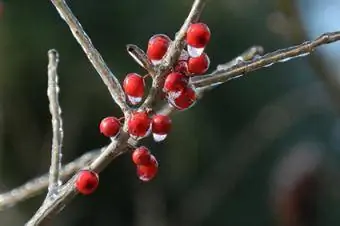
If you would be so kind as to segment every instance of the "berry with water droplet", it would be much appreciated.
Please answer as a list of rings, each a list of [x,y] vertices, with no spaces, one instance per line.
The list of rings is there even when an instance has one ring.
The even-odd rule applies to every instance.
[[[149,164],[145,165],[137,165],[137,175],[139,178],[141,180],[145,182],[149,181],[155,177],[158,171],[158,164],[157,160],[154,155],[151,154],[150,159],[150,160]]]
[[[124,91],[128,97],[129,101],[133,104],[137,104],[141,101],[144,94],[145,85],[144,78],[138,74],[136,73],[129,73],[125,78],[123,83],[123,87]]]
[[[188,61],[188,70],[191,74],[196,75],[200,75],[204,73],[208,70],[210,64],[210,60],[207,54],[205,53],[204,53],[199,56],[200,57],[190,58]]]
[[[166,78],[164,82],[163,91],[166,92],[179,92],[185,88],[187,86],[188,82],[188,78],[184,75],[182,73],[176,72],[172,72],[166,76]]]
[[[159,34],[152,36],[149,40],[147,50],[147,55],[148,57],[152,62],[157,64],[163,57],[166,53],[171,41],[169,37],[163,34]]]
[[[191,24],[188,29],[186,34],[186,38],[187,44],[193,47],[197,48],[201,48],[205,47],[208,43],[211,35],[209,27],[204,23],[193,23],[195,24]]]
[[[151,124],[151,120],[146,112],[133,112],[130,116],[128,120],[128,131],[130,134],[130,135],[138,137],[142,137],[146,136],[150,128]]]
[[[79,193],[86,195],[88,195],[92,193],[97,189],[99,182],[99,177],[97,173],[93,171],[87,170],[81,170],[78,174],[76,179],[75,186]]]
[[[189,108],[195,104],[197,97],[195,91],[190,87],[188,87],[184,89],[177,98],[173,99],[169,99],[170,104],[171,104],[176,108],[179,110],[184,110]]]
[[[141,146],[134,150],[132,154],[132,158],[133,162],[137,165],[146,165],[150,163],[150,159],[151,155],[150,151],[145,146]]]
[[[152,117],[152,132],[156,134],[163,135],[167,134],[170,132],[172,123],[171,119],[169,116],[160,114],[157,114]]]
[[[119,133],[121,125],[119,121],[116,117],[107,117],[103,119],[102,120],[99,127],[102,134],[107,137],[113,137],[117,135]]]

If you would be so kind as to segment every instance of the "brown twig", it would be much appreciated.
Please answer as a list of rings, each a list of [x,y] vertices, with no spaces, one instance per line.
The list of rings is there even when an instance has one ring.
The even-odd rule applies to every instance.
[[[118,80],[111,71],[106,64],[102,57],[98,51],[93,45],[90,39],[82,27],[78,20],[74,15],[64,0],[50,0],[54,5],[59,13],[62,19],[66,22],[74,36],[84,51],[89,60],[100,76],[104,83],[107,87],[113,99],[118,105],[126,116],[129,111],[129,107],[125,100],[125,95],[120,84]]]
[[[145,69],[146,69],[151,77],[154,77],[155,73],[155,69],[153,65],[146,55],[144,51],[137,46],[132,44],[127,44],[126,47],[127,52],[131,55],[136,62]]]
[[[340,31],[335,32],[327,33],[320,36],[314,40],[305,42],[299,45],[275,51],[253,60],[240,63],[226,70],[218,71],[208,75],[202,76],[194,82],[191,83],[197,88],[221,84],[228,81],[232,79],[243,75],[252,71],[254,71],[264,67],[268,67],[276,63],[281,62],[285,62],[294,58],[298,57],[302,57],[307,55],[313,52],[319,46],[335,42],[340,40]]]
[[[48,57],[49,61],[48,68],[48,85],[47,94],[49,101],[49,107],[52,118],[52,127],[53,135],[52,142],[51,159],[51,163],[49,173],[49,185],[48,189],[49,191],[47,197],[55,195],[58,191],[58,187],[60,186],[60,174],[62,154],[63,132],[62,120],[61,115],[61,108],[59,104],[59,98],[58,100],[59,90],[57,68],[59,60],[59,55],[57,51],[52,49],[53,50],[48,51]]]

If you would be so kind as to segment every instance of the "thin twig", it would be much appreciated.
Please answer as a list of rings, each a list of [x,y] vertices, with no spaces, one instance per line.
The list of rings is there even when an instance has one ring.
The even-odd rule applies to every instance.
[[[51,163],[49,173],[49,179],[48,196],[54,195],[58,192],[58,188],[61,184],[60,183],[60,174],[62,155],[63,131],[61,112],[58,95],[59,95],[59,90],[57,69],[59,60],[59,55],[57,51],[52,49],[53,50],[48,51],[48,61],[49,59],[48,68],[48,83],[47,94],[49,101],[49,107],[52,118],[52,127],[53,135],[52,139],[51,158]]]
[[[96,48],[95,48],[90,39],[82,27],[78,20],[74,15],[64,0],[50,0],[54,5],[59,13],[62,19],[66,22],[74,36],[84,51],[89,60],[100,76],[104,83],[107,87],[113,99],[118,105],[126,116],[129,111],[129,107],[125,100],[125,95],[121,86],[118,80],[111,71],[108,67],[100,54]]]
[[[4,210],[13,206],[20,202],[24,201],[30,198],[38,195],[45,191],[49,184],[49,174],[45,174],[33,179],[18,187],[0,195],[0,210]],[[64,181],[71,176],[77,171],[85,166],[92,160],[97,157],[100,153],[105,148],[89,151],[78,158],[67,164],[63,166],[60,171],[60,180]]]
[[[198,21],[202,11],[203,11],[206,1],[207,0],[195,0],[190,11],[188,16],[180,29],[177,33],[174,40],[171,44],[157,71],[156,75],[153,80],[151,89],[148,96],[145,100],[140,109],[146,109],[151,108],[153,104],[157,101],[157,97],[160,93],[162,88],[161,86],[163,82],[164,78],[171,68],[179,58],[185,44],[185,40],[186,32],[189,28],[190,24]]]
[[[136,62],[145,69],[147,70],[151,77],[154,77],[155,73],[155,69],[153,65],[143,50],[137,46],[132,44],[127,44],[126,47],[127,52],[131,55]]]
[[[308,55],[314,51],[319,46],[335,42],[340,40],[340,31],[335,32],[327,33],[320,36],[316,39],[312,41],[308,41],[296,46],[291,47],[284,49],[278,50],[274,52],[270,53],[258,58],[251,61],[247,61],[243,63],[240,63],[224,71],[218,71],[211,74],[205,76],[201,76],[199,79],[191,83],[197,88],[221,84],[228,81],[232,79],[243,75],[252,71],[254,71],[264,67],[268,67],[278,62],[285,62],[294,58],[298,57],[302,57]]]

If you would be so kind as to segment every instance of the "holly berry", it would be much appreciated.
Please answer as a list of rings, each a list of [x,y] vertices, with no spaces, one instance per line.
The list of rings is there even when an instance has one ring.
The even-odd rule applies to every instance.
[[[152,131],[154,134],[163,135],[168,134],[171,128],[172,121],[171,120],[169,116],[160,114],[159,114],[152,116]]]
[[[132,158],[133,162],[137,165],[146,165],[150,164],[151,154],[149,150],[145,146],[141,146],[134,150],[132,154]]]
[[[148,43],[147,51],[147,55],[149,59],[153,61],[157,61],[161,60],[166,53],[171,41],[169,37],[163,34],[158,34],[151,37]]]
[[[177,72],[181,73],[185,75],[188,75],[189,73],[188,69],[188,65],[187,61],[178,61],[175,66],[174,69],[175,72]]]
[[[136,73],[128,73],[123,82],[123,87],[124,91],[127,95],[129,99],[132,104],[138,104],[141,100],[144,94],[145,85],[144,78],[140,75]]]
[[[140,180],[144,181],[145,182],[149,181],[155,177],[158,171],[158,163],[154,155],[151,154],[150,160],[149,164],[145,165],[137,165],[137,174]]]
[[[188,87],[182,91],[178,97],[173,100],[170,99],[170,104],[174,105],[173,106],[179,110],[182,110],[190,108],[196,101],[197,97],[195,92],[192,88]]]
[[[105,117],[101,122],[99,127],[102,134],[107,137],[113,137],[117,135],[119,133],[121,125],[119,121],[116,117]]]
[[[83,170],[78,173],[75,184],[76,188],[80,194],[88,195],[92,193],[97,189],[99,182],[99,177],[97,173],[93,171],[87,170]]]
[[[188,63],[188,70],[191,74],[198,75],[205,73],[208,69],[210,64],[210,60],[207,54],[206,53],[202,53],[199,57],[191,58],[189,58]]]
[[[146,112],[133,112],[130,116],[128,120],[128,131],[130,134],[131,135],[139,137],[143,137],[146,135],[150,128],[151,124],[151,120]]]
[[[187,85],[188,84],[188,80],[184,74],[177,72],[173,72],[169,74],[168,74],[165,80],[164,84],[163,91],[168,92],[179,92],[184,89]]]
[[[187,31],[186,38],[187,44],[193,47],[198,48],[204,48],[208,43],[210,39],[211,34],[209,28],[206,24],[202,23],[195,23],[190,25]]]

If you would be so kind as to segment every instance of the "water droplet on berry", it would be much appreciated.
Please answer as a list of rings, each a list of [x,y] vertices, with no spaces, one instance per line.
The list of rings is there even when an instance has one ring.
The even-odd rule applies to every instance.
[[[189,56],[195,58],[195,57],[199,57],[203,52],[204,51],[204,47],[202,48],[198,48],[188,45],[187,48]]]
[[[140,103],[142,99],[142,97],[137,97],[129,96],[130,95],[127,96],[130,103],[134,105],[136,105]]]
[[[166,139],[167,135],[168,134],[157,134],[153,133],[153,138],[155,142],[160,142]]]
[[[151,60],[151,61],[153,65],[157,65],[161,64],[161,61],[163,60]]]

